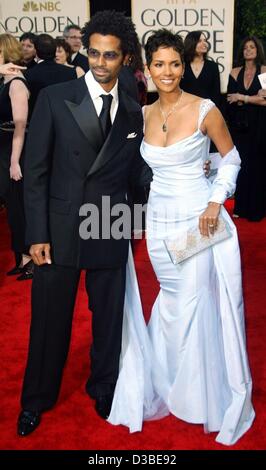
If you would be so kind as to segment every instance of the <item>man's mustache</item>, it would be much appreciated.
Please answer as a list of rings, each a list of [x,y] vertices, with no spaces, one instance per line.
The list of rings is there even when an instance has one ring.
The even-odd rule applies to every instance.
[[[95,71],[98,72],[96,71],[103,72],[107,72],[109,71],[105,68],[101,67],[94,67],[91,69]]]

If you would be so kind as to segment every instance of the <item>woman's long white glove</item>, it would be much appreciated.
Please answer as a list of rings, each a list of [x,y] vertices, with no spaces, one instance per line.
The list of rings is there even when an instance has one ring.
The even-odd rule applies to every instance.
[[[221,159],[217,174],[212,184],[211,190],[211,194],[208,202],[215,202],[221,204],[223,204],[227,198],[233,195],[235,191],[237,178],[240,168],[241,164],[241,160],[238,152],[235,146]]]

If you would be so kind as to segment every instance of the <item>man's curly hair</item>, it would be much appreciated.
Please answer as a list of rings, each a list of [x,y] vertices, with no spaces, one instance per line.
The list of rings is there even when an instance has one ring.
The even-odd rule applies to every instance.
[[[95,33],[103,35],[111,35],[120,39],[121,43],[121,49],[124,56],[127,54],[133,55],[136,49],[136,43],[138,43],[138,37],[135,29],[135,25],[132,23],[131,18],[125,16],[123,12],[112,10],[104,10],[96,13],[84,26],[81,31],[82,37],[82,42],[85,49],[88,49],[89,45],[90,36]]]

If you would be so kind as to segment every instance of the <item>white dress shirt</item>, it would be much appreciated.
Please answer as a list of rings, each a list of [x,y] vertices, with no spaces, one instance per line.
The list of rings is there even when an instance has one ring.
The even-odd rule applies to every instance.
[[[71,55],[71,62],[73,62],[73,61],[76,57],[78,53],[78,51],[72,54]]]
[[[107,95],[110,94],[114,97],[113,98],[110,111],[111,121],[113,123],[115,118],[119,103],[118,98],[118,80],[110,92],[106,92],[98,82],[94,78],[90,69],[85,75],[85,81],[92,99],[97,114],[99,117],[103,105],[103,101],[100,95],[105,94]]]

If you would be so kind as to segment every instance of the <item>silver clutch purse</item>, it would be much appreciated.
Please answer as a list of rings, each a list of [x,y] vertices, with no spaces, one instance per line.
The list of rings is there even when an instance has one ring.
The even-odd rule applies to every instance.
[[[164,241],[165,246],[173,264],[178,265],[183,262],[187,259],[208,248],[227,239],[232,236],[231,230],[227,222],[220,216],[218,220],[217,228],[212,236],[211,234],[207,237],[201,235],[200,231],[198,226],[186,229],[182,232],[179,232],[176,238],[172,238],[166,239]]]

